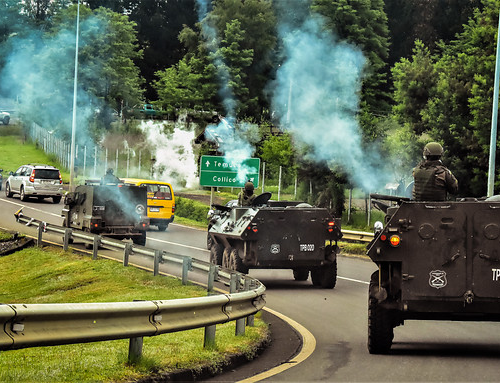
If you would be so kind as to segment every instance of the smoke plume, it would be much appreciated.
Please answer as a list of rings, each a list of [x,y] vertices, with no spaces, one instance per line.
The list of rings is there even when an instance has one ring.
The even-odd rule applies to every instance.
[[[366,61],[361,51],[348,43],[340,41],[324,28],[323,19],[318,15],[312,15],[304,20],[297,28],[292,28],[287,24],[281,26],[280,30],[284,51],[284,61],[277,72],[277,77],[272,86],[272,101],[273,109],[283,127],[292,134],[296,143],[301,145],[307,159],[327,164],[332,168],[340,166],[356,185],[367,190],[375,190],[380,183],[380,175],[374,164],[380,163],[377,152],[363,148],[361,131],[356,116],[358,112],[363,70]]]
[[[153,167],[153,176],[156,180],[170,182],[175,189],[196,187],[200,184],[196,175],[197,171],[197,166],[192,144],[194,137],[194,132],[181,129],[177,123],[173,129],[163,123],[155,122],[150,120],[142,122],[140,127],[147,139],[148,145],[154,155],[155,163]]]

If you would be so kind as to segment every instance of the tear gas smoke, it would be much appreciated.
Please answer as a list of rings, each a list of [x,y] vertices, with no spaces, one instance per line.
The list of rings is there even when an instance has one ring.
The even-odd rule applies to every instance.
[[[19,112],[29,120],[35,121],[46,129],[54,130],[57,136],[69,136],[71,128],[71,115],[73,95],[75,31],[70,29],[64,29],[53,35],[42,35],[39,31],[25,32],[22,37],[18,35],[11,37],[9,42],[12,49],[5,60],[5,66],[0,76],[0,82],[2,89],[2,93],[6,96],[19,101]],[[84,75],[80,75],[77,97],[78,103],[76,143],[82,145],[91,141],[87,132],[88,120],[100,106],[100,102],[86,89],[90,89],[97,79],[101,78],[101,69],[98,62],[93,62],[87,66],[81,65]],[[87,44],[101,34],[107,28],[105,21],[91,17],[81,21],[80,49],[84,51]]]
[[[255,125],[244,123],[236,125],[236,101],[233,92],[229,85],[231,81],[231,77],[227,67],[220,56],[215,53],[219,47],[219,40],[216,28],[210,24],[206,17],[209,10],[209,4],[207,0],[197,0],[197,5],[198,15],[202,28],[202,34],[205,41],[205,45],[212,54],[211,56],[217,69],[217,75],[219,82],[219,92],[227,119],[223,117],[218,125],[209,125],[206,129],[206,137],[210,140],[216,142],[219,151],[231,162],[239,164],[237,176],[238,181],[242,183],[247,180],[247,174],[255,172],[253,169],[249,169],[243,165],[242,161],[247,158],[251,158],[255,151],[254,145],[258,140],[258,127]]]
[[[363,147],[361,131],[356,116],[359,109],[359,102],[365,59],[361,51],[348,43],[340,41],[325,29],[322,17],[314,15],[307,18],[299,28],[292,29],[285,25],[280,29],[283,42],[285,59],[277,72],[277,79],[273,82],[271,91],[273,109],[282,124],[293,136],[296,143],[303,146],[307,159],[318,162],[325,162],[332,168],[340,166],[355,184],[367,190],[374,190],[383,182],[375,165],[381,163],[378,153]]]
[[[199,180],[196,175],[197,171],[197,165],[195,156],[193,150],[192,142],[194,138],[194,132],[183,130],[176,126],[173,131],[169,131],[164,123],[149,121],[143,121],[140,126],[147,139],[148,147],[152,152],[156,161],[153,167],[153,178],[171,183],[174,188],[191,188],[199,186]]]
[[[213,141],[217,144],[219,152],[223,153],[226,159],[230,162],[239,164],[238,168],[237,178],[240,183],[244,183],[248,179],[247,175],[251,173],[255,173],[255,170],[244,165],[243,161],[248,158],[251,158],[255,151],[255,145],[260,139],[259,133],[257,125],[248,123],[239,123],[237,130],[223,117],[218,125],[208,125],[205,132],[205,137]]]

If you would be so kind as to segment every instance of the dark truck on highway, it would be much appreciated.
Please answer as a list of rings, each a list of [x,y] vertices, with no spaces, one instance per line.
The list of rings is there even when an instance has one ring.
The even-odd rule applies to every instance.
[[[342,237],[340,223],[340,219],[333,218],[327,209],[314,207],[308,204],[290,201],[269,201],[271,193],[263,193],[254,199],[252,206],[228,206],[214,205],[214,213],[210,219],[208,233],[210,237],[211,262],[246,274],[250,268],[273,269],[292,269],[295,280],[304,281],[308,279],[310,272],[313,284],[325,288],[335,288],[337,276],[337,256],[338,250],[337,241]]]
[[[372,275],[369,288],[368,321],[368,348],[370,353],[377,354],[388,353],[392,345],[394,334],[393,329],[409,320],[500,321],[500,199],[494,197],[485,200],[467,199],[451,202],[416,202],[400,197],[371,194],[373,203],[386,213],[385,225],[379,222],[375,224],[375,236],[368,248],[367,254],[379,269]]]

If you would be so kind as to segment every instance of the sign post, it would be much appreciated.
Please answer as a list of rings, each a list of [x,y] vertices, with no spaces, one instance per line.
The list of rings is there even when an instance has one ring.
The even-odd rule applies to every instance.
[[[214,187],[244,187],[245,183],[249,180],[257,187],[259,183],[260,158],[235,159],[219,156],[202,156],[200,163],[200,185]]]

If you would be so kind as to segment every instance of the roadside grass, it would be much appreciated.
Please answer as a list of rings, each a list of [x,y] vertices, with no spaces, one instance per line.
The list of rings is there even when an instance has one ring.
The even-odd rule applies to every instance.
[[[0,157],[0,169],[3,169],[4,178],[8,177],[8,172],[17,170],[19,166],[30,163],[39,163],[51,165],[58,167],[60,169],[62,178],[65,183],[69,182],[69,172],[66,172],[57,161],[54,156],[48,155],[41,150],[32,142],[24,140],[22,135],[10,135],[6,136],[0,136],[0,153],[3,153]]]
[[[269,334],[267,326],[257,314],[254,327],[247,327],[244,336],[235,336],[235,322],[217,325],[215,349],[203,349],[204,329],[198,329],[144,338],[143,356],[140,362],[134,365],[127,364],[129,340],[121,340],[5,351],[0,353],[0,382],[75,382],[130,381],[158,373],[164,373],[186,368],[198,370],[205,366],[215,372],[219,370],[231,354],[241,353],[252,357],[255,353],[257,344]],[[178,279],[159,276],[131,267],[124,267],[117,262],[101,259],[94,261],[88,257],[54,248],[30,248],[0,258],[0,286],[0,303],[49,303],[110,302],[141,300],[163,300],[206,296],[206,290],[192,284],[185,286]]]

